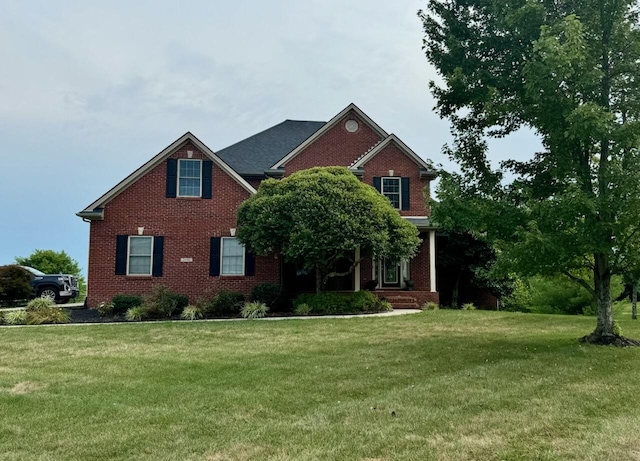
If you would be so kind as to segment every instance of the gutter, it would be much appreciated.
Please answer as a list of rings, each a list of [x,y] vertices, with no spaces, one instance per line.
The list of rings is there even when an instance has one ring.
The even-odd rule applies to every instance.
[[[99,220],[104,220],[104,208],[97,208],[93,210],[84,210],[77,213],[76,212],[76,216],[80,217],[86,222],[94,221]]]

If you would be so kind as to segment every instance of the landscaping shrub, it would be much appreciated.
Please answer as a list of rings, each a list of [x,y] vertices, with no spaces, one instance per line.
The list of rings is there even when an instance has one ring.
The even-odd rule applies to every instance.
[[[25,310],[17,310],[13,311],[5,312],[4,318],[4,322],[8,325],[23,325],[27,323],[27,314]]]
[[[118,294],[113,297],[111,301],[112,305],[112,314],[119,315],[124,314],[128,309],[139,306],[143,304],[143,300],[141,296],[137,295]]]
[[[9,265],[0,267],[0,302],[7,303],[13,301],[30,299],[34,297],[34,291],[31,285],[32,274],[18,265]]]
[[[255,286],[252,290],[250,296],[250,301],[255,301],[265,303],[269,308],[273,309],[280,303],[281,293],[281,289],[280,285],[272,283],[262,283]]]
[[[26,315],[26,323],[32,325],[52,323],[55,324],[68,323],[70,320],[70,316],[68,312],[56,306],[51,299],[44,298],[35,298],[27,304],[25,311]]]
[[[3,324],[4,322],[4,312],[0,311],[0,324]]]
[[[464,303],[466,304],[462,304],[461,309],[464,310],[475,310],[477,309],[475,305],[472,303]]]
[[[388,312],[393,311],[393,307],[391,303],[390,302],[386,300],[382,300],[381,302],[381,306],[380,310]]]
[[[439,305],[436,303],[432,301],[427,301],[429,302],[425,302],[421,307],[422,310],[437,310],[439,309]]]
[[[265,303],[257,301],[253,301],[245,304],[241,311],[241,314],[243,318],[253,319],[258,318],[264,318],[269,309],[269,308]]]
[[[181,318],[187,320],[195,320],[204,318],[204,313],[200,307],[193,305],[189,305],[184,308],[181,314]]]
[[[102,302],[98,305],[97,310],[98,312],[101,317],[112,317],[115,313],[114,308],[114,304],[111,302]]]
[[[380,299],[371,292],[367,291],[360,291],[352,293],[342,293],[326,292],[318,294],[303,294],[299,296],[294,300],[295,312],[298,313],[298,307],[303,304],[309,305],[309,314],[323,315],[332,314],[342,314],[372,312],[380,312],[386,310]]]
[[[311,313],[311,309],[309,305],[305,303],[304,303],[297,305],[294,311],[296,315],[305,316],[310,314]]]
[[[148,318],[148,313],[145,308],[146,307],[141,306],[137,306],[128,309],[125,314],[125,319],[128,321],[140,321],[144,320]]]
[[[382,302],[376,295],[369,291],[358,291],[348,295],[349,299],[349,305],[353,313],[354,312],[378,312],[386,310],[383,306]]]
[[[196,305],[204,312],[206,317],[222,317],[239,316],[245,300],[243,294],[225,291],[221,291],[216,294],[212,292],[199,299]]]
[[[143,306],[148,318],[169,318],[186,307],[188,304],[188,297],[174,293],[170,289],[163,285],[154,286],[150,295],[144,299]]]

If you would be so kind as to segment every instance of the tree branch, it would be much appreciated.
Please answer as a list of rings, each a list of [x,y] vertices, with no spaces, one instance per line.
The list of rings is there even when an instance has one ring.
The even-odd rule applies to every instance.
[[[571,280],[575,282],[587,290],[594,298],[595,299],[596,298],[596,294],[594,288],[589,285],[586,281],[580,278],[573,275],[567,271],[562,271],[561,273],[566,276]]]

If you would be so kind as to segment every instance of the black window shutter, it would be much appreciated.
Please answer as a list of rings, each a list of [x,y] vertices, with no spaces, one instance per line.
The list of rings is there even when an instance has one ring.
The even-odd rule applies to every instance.
[[[115,275],[126,275],[127,259],[128,235],[117,235],[116,240],[116,254],[115,271]]]
[[[166,198],[176,198],[177,182],[177,159],[168,159],[166,167]]]
[[[245,254],[245,276],[254,276],[255,274],[255,255],[251,253],[247,252]]]
[[[381,192],[381,177],[373,177],[373,187],[379,192]]]
[[[410,208],[410,199],[409,178],[407,177],[402,177],[401,180],[402,205],[402,210],[409,210]]]
[[[153,242],[153,260],[152,275],[155,277],[161,277],[163,274],[163,257],[164,237],[160,236],[155,236]]]
[[[202,161],[202,199],[212,199],[212,171],[213,161]]]
[[[220,276],[220,255],[221,237],[211,237],[210,242],[210,276]]]

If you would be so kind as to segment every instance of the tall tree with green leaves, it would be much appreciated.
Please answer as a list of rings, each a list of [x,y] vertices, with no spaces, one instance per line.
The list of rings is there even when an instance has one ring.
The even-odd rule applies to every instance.
[[[286,261],[299,263],[308,271],[316,271],[316,292],[323,290],[329,278],[350,274],[362,259],[354,259],[354,250],[359,246],[361,257],[374,255],[397,261],[414,256],[420,243],[417,227],[402,218],[386,198],[370,186],[360,181],[348,169],[341,167],[319,167],[297,172],[281,180],[269,179],[262,182],[257,192],[239,207],[237,218],[237,237],[253,253],[260,255],[282,254]],[[337,273],[333,269],[336,262],[342,259],[351,259],[350,271]]]
[[[28,257],[15,257],[16,264],[32,267],[41,271],[47,274],[69,274],[78,276],[82,273],[77,261],[69,256],[64,250],[59,252],[52,250],[46,250],[36,249]]]
[[[563,274],[585,287],[594,299],[597,309],[596,330],[582,339],[594,343],[624,343],[615,333],[610,293],[611,275],[624,272],[627,247],[638,244],[640,216],[640,33],[636,1],[626,0],[545,1],[533,0],[498,1],[488,0],[429,0],[426,10],[418,12],[425,30],[424,51],[443,78],[440,83],[430,83],[440,116],[450,120],[455,143],[446,150],[461,166],[461,173],[444,175],[439,192],[440,204],[434,207],[434,215],[441,224],[473,230],[498,245],[501,260],[522,274]],[[494,170],[487,158],[487,138],[501,138],[523,127],[536,131],[545,147],[529,161],[508,160]],[[593,284],[578,275],[585,267],[593,273]]]

